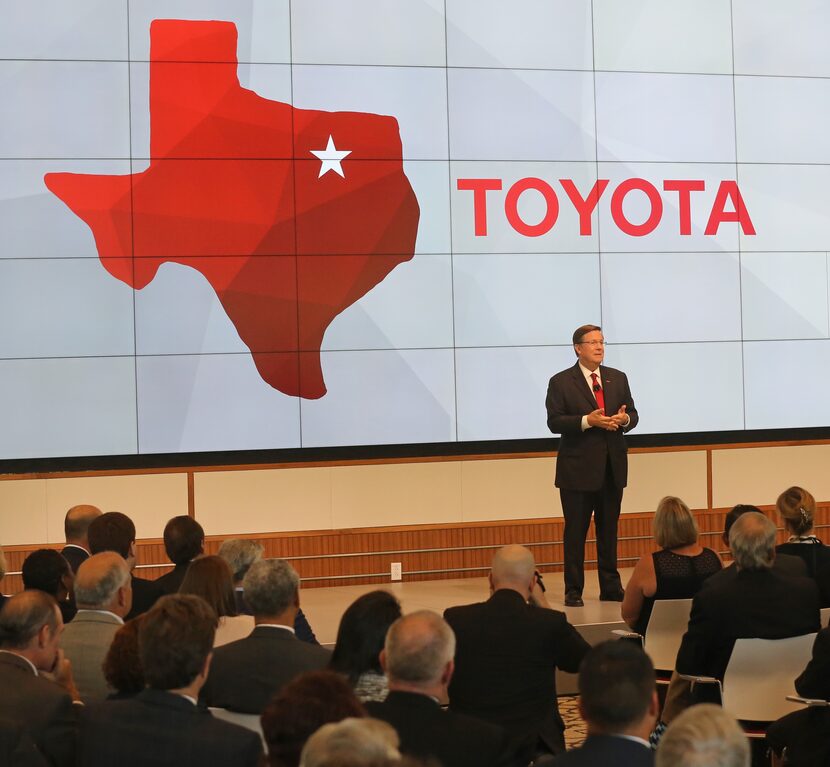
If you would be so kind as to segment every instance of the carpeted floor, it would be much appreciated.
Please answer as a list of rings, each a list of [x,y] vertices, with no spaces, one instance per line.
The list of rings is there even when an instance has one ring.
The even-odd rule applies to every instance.
[[[578,710],[578,696],[572,695],[570,696],[560,696],[558,699],[559,710],[565,724],[565,740],[567,749],[572,749],[582,744],[586,736],[586,729],[584,720],[581,717]]]

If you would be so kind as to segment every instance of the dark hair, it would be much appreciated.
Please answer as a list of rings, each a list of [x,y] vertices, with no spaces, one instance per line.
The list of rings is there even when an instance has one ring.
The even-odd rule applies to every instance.
[[[295,767],[299,765],[301,751],[307,739],[322,725],[351,717],[366,717],[366,711],[357,699],[347,681],[339,674],[325,670],[300,674],[281,689],[266,706],[261,717],[263,733],[267,746],[269,764],[273,767]]]
[[[103,662],[103,674],[110,687],[123,694],[135,694],[144,689],[145,682],[138,650],[138,633],[143,618],[143,614],[127,622],[119,628],[113,637],[112,642]]]
[[[739,517],[745,513],[750,512],[762,513],[760,509],[754,505],[738,504],[733,507],[725,516],[723,538],[724,543],[729,547],[729,532],[732,526]]]
[[[126,559],[130,556],[130,545],[136,540],[136,527],[129,517],[119,512],[107,512],[93,520],[87,531],[91,554],[95,554],[105,551],[114,551]]]
[[[59,552],[52,549],[38,549],[27,556],[22,565],[22,581],[25,589],[37,589],[57,598],[59,592],[63,586],[62,578],[71,575],[71,568],[67,561]]]
[[[168,521],[164,529],[163,535],[165,550],[169,559],[177,565],[189,562],[203,552],[204,539],[205,535],[202,526],[194,519],[186,515],[174,517]]]
[[[600,643],[591,649],[580,664],[578,685],[581,698],[580,705],[586,720],[592,724],[611,734],[620,732],[643,718],[649,709],[656,686],[654,667],[649,657],[638,645],[627,641],[612,640]]]
[[[160,690],[179,689],[190,685],[203,669],[206,660],[213,647],[217,617],[212,608],[201,598],[193,595],[175,594],[164,596],[144,615],[138,630],[138,644],[140,661],[146,683],[149,687]]]
[[[574,346],[580,343],[585,335],[591,332],[603,330],[599,325],[587,324],[582,326],[581,326],[574,331],[572,339]]]
[[[0,648],[17,649],[24,649],[38,633],[43,625],[49,625],[53,632],[57,630],[56,602],[52,597],[40,590],[31,590],[18,593],[6,600],[0,613]]]
[[[359,676],[366,671],[381,672],[379,653],[383,648],[388,628],[402,615],[400,603],[391,593],[381,590],[376,590],[358,597],[345,611],[340,622],[334,648],[329,667],[347,676],[352,684],[355,684]]]
[[[200,597],[210,605],[218,617],[232,616],[237,614],[232,574],[229,566],[223,558],[215,555],[210,555],[194,560],[189,566],[179,589],[179,594],[191,594]]]

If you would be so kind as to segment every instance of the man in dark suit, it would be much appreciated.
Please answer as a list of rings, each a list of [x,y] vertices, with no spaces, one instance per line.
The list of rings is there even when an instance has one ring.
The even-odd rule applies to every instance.
[[[136,528],[131,519],[120,512],[108,512],[94,519],[88,530],[88,538],[92,555],[107,551],[115,551],[125,559],[132,574],[136,566]],[[152,581],[136,577],[133,573],[131,582],[132,588],[132,607],[125,620],[129,620],[149,610],[162,595],[161,589]]]
[[[398,619],[389,629],[380,659],[388,680],[389,694],[384,702],[370,702],[365,705],[370,716],[386,721],[396,729],[400,738],[400,751],[422,760],[434,760],[452,767],[497,767],[512,763],[513,755],[506,731],[501,727],[452,711],[442,711],[439,702],[447,701],[447,688],[454,669],[455,638],[449,625],[438,615],[429,611],[419,611]]]
[[[155,582],[156,586],[165,594],[172,594],[178,592],[191,561],[204,553],[204,541],[205,535],[202,526],[194,519],[186,514],[169,519],[164,529],[163,537],[166,554],[174,566],[173,570],[159,577]]]
[[[0,614],[0,716],[7,724],[21,726],[52,767],[68,767],[75,763],[77,728],[76,706],[72,702],[80,700],[72,676],[71,665],[63,656],[60,646],[60,637],[64,626],[54,599],[40,590],[23,591],[10,598]]]
[[[246,601],[255,618],[255,628],[248,637],[215,649],[210,678],[202,689],[202,700],[206,705],[247,713],[261,714],[271,697],[289,681],[303,672],[321,669],[328,665],[331,655],[329,650],[300,641],[295,635],[293,627],[299,604],[299,577],[294,569],[284,560],[260,560],[251,566],[243,581]]]
[[[143,767],[147,765],[217,767],[256,767],[263,752],[260,737],[254,732],[215,718],[205,709],[197,705],[198,694],[208,676],[217,615],[200,597],[179,594],[164,597],[143,617],[139,631],[139,657],[148,688],[132,699],[108,701],[85,709],[82,719],[79,752],[79,767]]]
[[[579,711],[587,726],[587,738],[583,745],[556,758],[554,767],[646,767],[654,765],[654,757],[648,739],[657,720],[659,709],[654,668],[650,659],[640,647],[633,643],[624,641],[608,641],[595,646],[583,659],[579,673]]]
[[[637,426],[638,418],[626,375],[620,371],[602,366],[605,346],[601,327],[594,325],[583,325],[573,333],[573,342],[578,361],[573,367],[556,374],[550,379],[546,401],[548,428],[561,436],[557,456],[555,484],[559,488],[564,517],[565,601],[566,606],[581,606],[584,583],[584,549],[588,528],[593,514],[596,528],[600,600],[622,601],[623,591],[617,567],[617,527],[624,487],[627,483],[627,450],[623,434]]]
[[[89,544],[87,534],[89,526],[95,518],[99,517],[102,513],[100,509],[91,505],[84,504],[71,507],[66,513],[64,524],[66,544],[61,553],[70,565],[74,574],[78,572],[79,565],[90,556]]]
[[[491,597],[487,602],[450,608],[443,615],[455,633],[457,644],[454,675],[449,686],[450,710],[479,718],[506,728],[515,741],[525,743],[529,755],[560,752],[564,750],[564,724],[557,708],[555,668],[575,673],[590,647],[561,612],[551,609],[539,585],[532,553],[524,547],[512,545],[499,549],[494,558],[490,575]]]

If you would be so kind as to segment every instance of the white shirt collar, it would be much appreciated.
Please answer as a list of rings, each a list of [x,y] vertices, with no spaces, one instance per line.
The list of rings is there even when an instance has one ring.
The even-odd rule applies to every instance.
[[[31,668],[35,676],[39,675],[37,668],[32,661],[24,656],[14,652],[6,650],[0,650],[0,653],[4,653],[12,655],[25,661]]]
[[[185,694],[179,693],[177,693],[179,696],[185,699],[195,706],[199,705],[198,704],[196,699],[191,696]]]
[[[82,546],[72,543],[66,543],[64,548],[74,547],[72,548],[77,548],[84,552],[89,556],[91,556],[91,554],[87,549]]]
[[[119,616],[112,612],[107,610],[96,609],[86,608],[79,608],[77,612],[78,616],[82,613],[94,613],[107,615],[111,616],[117,620],[119,624],[123,624],[124,620]]]
[[[649,749],[651,749],[651,746],[649,742],[639,737],[631,735],[623,734],[613,734],[613,737],[617,737],[629,740],[640,744]]]
[[[591,376],[595,373],[597,376],[599,381],[601,382],[601,365],[595,371],[591,371],[580,362],[579,361],[578,365],[583,375],[590,384],[591,382]]]
[[[280,624],[273,624],[259,623],[261,624],[256,624],[255,628],[265,627],[270,628],[284,629],[292,633],[292,634],[296,634],[295,629],[292,627]]]

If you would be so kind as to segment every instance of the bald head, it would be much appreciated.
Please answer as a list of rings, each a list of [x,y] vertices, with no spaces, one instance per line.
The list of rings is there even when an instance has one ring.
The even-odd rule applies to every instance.
[[[103,552],[92,556],[81,564],[75,579],[74,590],[77,604],[80,609],[108,610],[122,617],[129,612],[131,601],[126,598],[126,593],[129,589],[130,572],[125,560],[115,552]]]
[[[66,513],[64,525],[66,542],[81,546],[88,549],[87,533],[89,526],[93,520],[102,514],[100,509],[91,505],[84,504],[71,507]]]
[[[770,569],[775,559],[775,546],[776,530],[775,526],[766,516],[759,512],[748,512],[741,515],[734,523],[730,529],[729,536],[729,546],[737,567],[741,569],[752,570]]]
[[[403,683],[409,686],[432,685],[440,682],[455,653],[455,636],[451,628],[441,616],[431,611],[423,610],[403,616],[394,622],[387,633],[384,649],[385,670],[389,678],[390,688]]]
[[[523,546],[517,545],[507,545],[497,551],[493,559],[491,570],[491,582],[494,590],[505,588],[517,590],[526,597],[530,592],[535,571],[535,560],[530,550]]]

